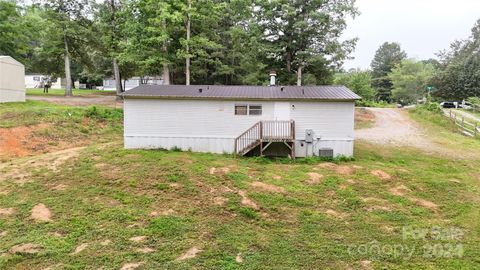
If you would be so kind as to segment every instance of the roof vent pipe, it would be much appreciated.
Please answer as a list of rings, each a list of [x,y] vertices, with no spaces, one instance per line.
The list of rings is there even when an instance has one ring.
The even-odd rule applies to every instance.
[[[201,88],[198,89],[199,93],[202,93],[203,89]]]
[[[270,86],[275,86],[276,84],[276,75],[277,75],[275,71],[270,71]]]

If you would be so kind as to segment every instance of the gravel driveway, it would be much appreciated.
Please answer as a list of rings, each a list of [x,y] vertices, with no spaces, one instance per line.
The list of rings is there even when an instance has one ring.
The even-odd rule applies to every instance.
[[[124,107],[122,101],[117,101],[115,96],[91,95],[87,96],[75,96],[71,97],[57,96],[27,96],[27,99],[30,100],[44,101],[51,102],[59,104],[74,106],[102,105],[120,108]]]
[[[390,108],[367,108],[375,114],[375,123],[373,127],[364,129],[356,130],[355,136],[357,140],[362,140],[374,143],[379,144],[397,147],[404,146],[416,148],[429,153],[438,153],[456,157],[459,156],[456,152],[432,141],[423,131],[421,127],[415,122],[409,118],[408,114],[405,110]]]

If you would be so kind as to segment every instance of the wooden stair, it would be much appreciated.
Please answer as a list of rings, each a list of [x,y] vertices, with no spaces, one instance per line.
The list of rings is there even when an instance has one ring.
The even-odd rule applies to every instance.
[[[262,121],[258,122],[248,129],[235,139],[235,154],[238,155],[243,156],[259,146],[260,152],[260,156],[263,156],[263,152],[273,143],[284,143],[290,150],[292,159],[295,157],[294,140],[295,142],[295,124],[293,120],[288,121]]]

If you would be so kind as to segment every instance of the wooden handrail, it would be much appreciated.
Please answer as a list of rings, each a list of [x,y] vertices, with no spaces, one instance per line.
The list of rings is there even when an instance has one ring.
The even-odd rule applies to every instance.
[[[295,138],[295,132],[294,121],[292,120],[282,121],[267,120],[258,122],[248,129],[235,139],[234,145],[235,151],[234,149],[235,154],[244,154],[263,142],[272,142],[293,141]]]

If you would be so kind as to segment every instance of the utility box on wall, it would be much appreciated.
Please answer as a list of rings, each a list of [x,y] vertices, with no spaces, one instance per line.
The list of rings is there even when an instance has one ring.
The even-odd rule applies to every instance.
[[[314,131],[311,129],[306,129],[305,132],[305,142],[308,143],[312,143],[314,139],[313,137],[314,135]]]

